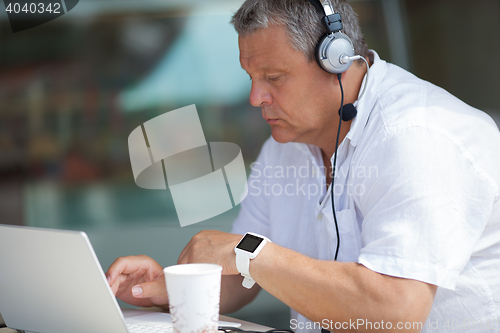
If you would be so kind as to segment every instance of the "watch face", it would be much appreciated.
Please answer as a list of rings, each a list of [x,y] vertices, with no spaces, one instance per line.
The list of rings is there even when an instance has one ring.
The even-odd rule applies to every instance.
[[[262,242],[265,239],[250,234],[246,234],[237,246],[238,249],[241,249],[245,251],[253,253],[258,247]]]

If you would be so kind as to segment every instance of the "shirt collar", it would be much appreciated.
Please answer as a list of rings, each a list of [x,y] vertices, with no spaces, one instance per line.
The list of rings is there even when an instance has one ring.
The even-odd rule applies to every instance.
[[[369,71],[368,82],[366,82],[366,74],[362,84],[367,84],[365,93],[362,98],[357,100],[357,115],[353,120],[349,131],[345,139],[350,139],[350,144],[355,147],[357,146],[361,138],[372,111],[377,101],[377,90],[387,71],[387,63],[383,60],[381,60],[377,53],[373,50],[369,50],[369,57],[374,60]],[[362,90],[360,89],[360,94]]]

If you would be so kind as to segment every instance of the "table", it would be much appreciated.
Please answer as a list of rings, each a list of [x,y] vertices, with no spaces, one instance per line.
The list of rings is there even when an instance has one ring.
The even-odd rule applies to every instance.
[[[244,330],[263,331],[261,332],[266,331],[272,329],[272,328],[253,323],[233,318],[223,315],[221,315],[220,318],[221,321],[224,321],[241,323],[241,325],[240,329]],[[0,328],[0,333],[17,333],[16,331],[8,328],[2,328],[1,330]],[[145,309],[148,310],[152,310],[150,309]]]

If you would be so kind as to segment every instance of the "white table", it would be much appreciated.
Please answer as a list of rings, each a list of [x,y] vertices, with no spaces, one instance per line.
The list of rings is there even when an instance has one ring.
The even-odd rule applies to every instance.
[[[240,323],[241,325],[240,329],[245,330],[259,331],[263,332],[272,329],[272,328],[253,323],[222,315],[220,317],[220,321],[224,321]],[[8,328],[2,328],[1,330],[0,328],[0,333],[17,333],[16,331]],[[145,309],[148,310],[152,310],[150,309]],[[4,322],[2,321],[0,320],[0,322]]]

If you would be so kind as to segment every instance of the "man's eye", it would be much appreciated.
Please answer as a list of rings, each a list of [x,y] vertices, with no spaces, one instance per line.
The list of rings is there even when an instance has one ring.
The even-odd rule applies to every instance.
[[[267,78],[271,81],[277,81],[282,77],[280,74],[279,76],[275,76],[269,77]]]

